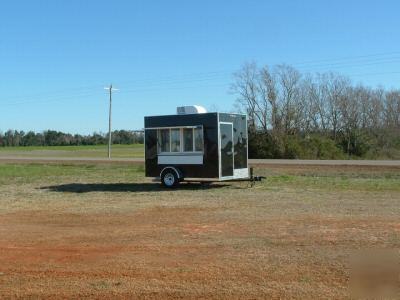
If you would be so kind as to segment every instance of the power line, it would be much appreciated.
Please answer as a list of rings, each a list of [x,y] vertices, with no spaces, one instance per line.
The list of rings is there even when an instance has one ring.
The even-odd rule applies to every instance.
[[[221,77],[221,75],[212,75],[204,76],[197,78],[187,79],[181,78],[183,79],[174,79],[174,77],[168,78],[161,80],[157,80],[153,79],[150,86],[160,85],[165,83],[168,84],[192,82],[212,80]],[[58,94],[68,92],[71,90],[64,90],[64,92],[61,90],[54,94],[50,94],[43,96],[43,94],[35,94],[31,95],[17,96],[7,97],[7,99],[26,98],[41,98],[40,100],[44,98],[48,98],[49,96],[52,98],[57,98]],[[82,90],[82,92],[77,93],[78,95],[82,93],[86,93],[90,91],[95,92],[98,90],[99,86],[98,85],[93,87],[87,88],[89,87],[83,88],[84,87],[73,89],[74,90]],[[141,79],[136,81],[125,81],[125,83],[136,82],[140,83]],[[138,87],[145,86],[146,88],[150,84],[136,86],[135,84],[132,86]],[[23,101],[27,103],[30,101]],[[75,93],[71,94],[75,96]],[[144,80],[141,82],[146,82]],[[65,96],[60,96],[63,97]]]
[[[316,65],[304,67],[296,67],[296,69],[304,71],[315,71],[315,69],[327,68],[334,69],[350,68],[359,67],[371,66],[376,65],[391,64],[395,63],[400,62],[400,57],[395,59],[389,60],[380,60],[366,61],[362,61],[354,63],[344,63],[328,64]]]
[[[208,87],[206,88],[215,87],[229,87],[229,84],[210,84],[212,85],[189,86],[169,87],[154,89],[155,88],[139,89],[131,89],[125,90],[122,92],[121,93],[125,94],[129,94],[141,92],[155,91],[174,90],[180,90],[197,88]]]
[[[221,84],[214,84],[200,85],[178,86],[174,87],[168,86],[170,87],[162,86],[154,86],[146,88],[137,88],[127,89],[121,92],[123,94],[130,94],[144,92],[155,92],[169,90],[179,90],[201,88],[220,87],[224,87],[228,88],[230,84],[226,83]],[[99,93],[86,93],[80,94],[71,96],[71,95],[48,100],[31,101],[8,103],[2,104],[2,106],[15,106],[27,104],[45,104],[47,103],[58,102],[82,100],[82,98],[86,98],[97,94]],[[362,76],[372,76],[381,75],[396,74],[400,74],[400,72],[372,72],[368,73],[346,74],[343,75],[350,77],[357,76],[357,77]]]
[[[155,92],[169,90],[180,90],[200,88],[224,87],[228,88],[230,84],[209,84],[205,85],[194,85],[174,87],[166,87],[152,88],[130,89],[119,92],[122,94],[131,94],[145,92]],[[67,96],[60,99],[36,102],[27,102],[11,103],[3,105],[5,106],[14,106],[26,104],[44,104],[52,102],[61,102],[81,100],[81,99],[74,97]],[[87,94],[79,96],[79,97],[83,97],[85,98],[90,96],[94,96],[96,94],[90,93],[92,94]]]
[[[353,77],[362,76],[379,76],[381,75],[400,74],[400,71],[395,71],[391,72],[384,72],[372,73],[356,74],[348,74],[347,76]]]
[[[315,60],[299,62],[292,62],[291,65],[298,65],[319,63],[340,61],[353,60],[365,58],[380,56],[386,56],[395,55],[399,55],[400,53],[400,51],[392,51],[394,52],[379,53],[371,54],[356,56],[350,56],[338,58],[323,59],[319,60]]]
[[[310,61],[301,62],[293,64],[299,70],[304,72],[311,71],[315,72],[315,69],[322,68],[331,68],[336,69],[362,67],[400,62],[400,56],[392,56],[400,54],[400,52],[389,52],[385,53],[379,53],[366,55],[345,57],[341,58]],[[157,87],[165,85],[172,85],[176,84],[180,85],[185,83],[210,81],[224,78],[232,74],[235,70],[227,71],[220,70],[218,71],[186,74],[170,76],[147,78],[120,82],[120,84],[126,84],[127,87],[131,86],[133,88],[125,90],[128,92],[131,91],[135,92],[142,88],[157,90]],[[97,93],[98,85],[80,87],[72,89],[76,93],[65,95],[59,95],[72,90],[61,90],[48,94],[21,95],[8,97],[7,99],[12,99],[29,98],[32,100],[7,103],[3,103],[0,105],[18,105],[34,103],[45,103],[63,101],[78,97],[84,97],[93,95]],[[366,76],[374,75],[374,73],[367,73]],[[394,74],[397,72],[389,72],[386,74]],[[361,76],[364,74],[358,74],[354,76]]]
[[[102,86],[100,85],[92,85],[94,86],[90,86],[82,87],[84,86],[69,89],[57,90],[46,94],[44,95],[51,96],[56,96],[60,94],[64,94],[67,92],[75,91],[80,92],[78,91],[84,92],[97,90]],[[30,98],[32,98],[43,97],[43,93],[34,93],[36,94],[20,95],[16,95],[8,97],[6,98],[9,99]]]
[[[130,84],[141,83],[154,82],[156,81],[162,83],[167,83],[173,81],[189,80],[194,79],[208,78],[213,77],[217,77],[226,75],[230,75],[233,71],[234,70],[222,70],[218,71],[214,71],[210,72],[198,73],[185,74],[168,76],[143,78],[134,80],[120,82],[120,84]]]
[[[91,92],[88,92],[73,94],[57,97],[41,97],[40,99],[17,102],[4,103],[0,105],[18,105],[25,104],[40,103],[57,102],[64,99],[68,100],[69,99],[76,97],[88,96],[97,94],[99,91],[95,91]],[[178,84],[180,85],[185,83],[200,82],[204,82],[217,79],[220,77],[213,76],[205,77],[197,79],[181,80],[169,81],[164,83],[162,82],[156,82],[152,84],[142,85],[133,85],[135,91],[136,90],[142,88],[154,88],[161,87],[165,84]],[[131,88],[126,90],[132,90]]]
[[[99,94],[99,92],[93,93],[95,92],[90,92],[92,93],[82,93],[62,96],[58,97],[42,98],[41,99],[24,101],[16,102],[1,103],[1,106],[12,106],[16,105],[33,104],[42,104],[54,102],[62,102],[68,100],[78,100],[83,97],[93,96],[94,95]]]

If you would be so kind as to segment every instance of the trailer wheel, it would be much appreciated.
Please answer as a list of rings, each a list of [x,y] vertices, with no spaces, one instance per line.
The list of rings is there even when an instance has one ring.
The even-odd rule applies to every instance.
[[[169,168],[169,169],[164,170],[161,176],[161,181],[162,185],[168,188],[172,188],[177,186],[179,183],[179,179],[175,171],[174,170]]]

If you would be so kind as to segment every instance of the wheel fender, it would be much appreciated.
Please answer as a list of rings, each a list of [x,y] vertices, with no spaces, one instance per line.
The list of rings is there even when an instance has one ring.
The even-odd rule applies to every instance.
[[[163,168],[161,172],[160,173],[160,178],[161,178],[164,171],[170,169],[172,169],[176,174],[178,179],[181,180],[183,177],[181,171],[177,168],[172,166],[168,166],[164,168]]]

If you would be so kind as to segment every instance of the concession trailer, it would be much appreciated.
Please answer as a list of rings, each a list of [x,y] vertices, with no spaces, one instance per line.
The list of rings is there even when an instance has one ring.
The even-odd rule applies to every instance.
[[[177,108],[177,115],[148,116],[144,118],[145,134],[145,171],[146,177],[152,177],[160,180],[165,187],[174,187],[183,181],[193,181],[206,182],[232,180],[244,180],[250,178],[248,163],[248,148],[247,117],[243,114],[220,113],[216,112],[208,113],[202,106],[186,106]]]

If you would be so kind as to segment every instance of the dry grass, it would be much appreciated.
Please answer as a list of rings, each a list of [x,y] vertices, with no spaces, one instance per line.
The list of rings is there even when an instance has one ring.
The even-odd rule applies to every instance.
[[[348,257],[353,250],[369,248],[400,248],[400,170],[395,168],[331,168],[315,170],[311,167],[276,167],[269,169],[257,169],[255,173],[268,175],[267,181],[249,189],[246,183],[214,184],[209,189],[196,184],[185,185],[179,190],[164,190],[157,184],[143,179],[143,166],[86,165],[0,165],[0,298],[175,298],[234,298],[247,299],[262,298],[331,299],[348,298]]]

